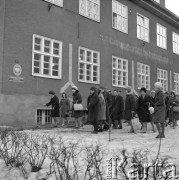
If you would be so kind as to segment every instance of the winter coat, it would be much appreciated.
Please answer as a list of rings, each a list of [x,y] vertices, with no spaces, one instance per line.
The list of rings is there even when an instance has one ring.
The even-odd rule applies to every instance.
[[[98,109],[99,97],[97,93],[96,92],[94,93],[88,97],[87,101],[88,117],[88,121],[91,122],[97,122],[98,120]]]
[[[102,93],[101,92],[98,96],[99,101],[98,102],[98,120],[106,120],[106,103],[104,97]]]
[[[162,91],[158,91],[157,93],[156,91],[154,102],[154,107],[153,122],[156,123],[165,123],[165,110],[166,112],[165,100],[164,93]]]
[[[144,98],[141,96],[139,97],[138,102],[138,106],[137,111],[139,119],[141,122],[150,122],[151,120],[151,118],[149,110],[148,110],[151,103],[151,98],[147,93]]]
[[[111,96],[107,91],[103,91],[105,92],[103,93],[106,105],[106,120],[107,122],[111,121],[109,111],[112,105],[112,101]]]
[[[73,100],[72,113],[72,117],[77,118],[82,117],[83,113],[82,111],[74,111],[74,104],[82,104],[82,97],[79,91],[77,89],[73,94]]]
[[[119,120],[119,122],[122,118],[123,113],[124,109],[124,101],[122,96],[118,95],[116,96],[115,96],[113,100],[113,104],[111,112],[111,116],[112,120]]]
[[[59,99],[55,94],[51,99],[49,103],[46,104],[46,106],[50,106],[51,105],[52,106],[51,117],[59,117]]]
[[[135,105],[136,107],[135,97],[134,97],[133,93],[129,93],[126,95],[125,104],[125,119],[127,120],[131,120],[132,118],[132,110],[134,113],[136,109]]]
[[[178,115],[178,112],[173,112],[173,107],[175,106],[179,106],[179,102],[177,98],[176,97],[174,98],[170,97],[168,102],[169,114],[169,118],[172,122],[173,119],[177,119]]]
[[[64,99],[61,99],[60,104],[59,108],[60,106],[60,117],[66,118],[67,116],[67,114],[70,109],[70,103],[68,98]]]

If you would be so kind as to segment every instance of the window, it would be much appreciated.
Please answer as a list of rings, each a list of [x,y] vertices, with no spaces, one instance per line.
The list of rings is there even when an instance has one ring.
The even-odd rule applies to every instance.
[[[173,52],[179,55],[179,34],[173,33]]]
[[[157,46],[161,47],[162,48],[167,49],[167,43],[166,45],[167,39],[167,31],[165,27],[160,25],[161,24],[157,24]]]
[[[115,86],[120,87],[124,87],[128,85],[128,61],[124,59],[116,57],[113,56],[112,59],[112,85]]]
[[[176,94],[179,94],[179,73],[174,73],[174,90]]]
[[[60,79],[61,77],[61,72],[62,54],[62,42],[54,40],[44,37],[36,35],[34,35],[33,38],[33,57],[32,62],[33,60],[32,67],[32,74],[35,76],[37,76],[49,78],[53,78]]]
[[[137,38],[138,38],[147,42],[149,42],[149,19],[139,14],[137,14]]]
[[[49,109],[37,109],[36,120],[38,125],[39,124],[52,124],[52,119],[50,113],[51,115],[51,110]]]
[[[63,7],[63,0],[44,0],[50,3],[54,4],[58,6]]]
[[[128,10],[127,6],[124,5],[115,0],[112,0],[112,27],[116,29],[125,33],[128,33]]]
[[[100,0],[79,0],[79,14],[80,14],[91,19],[99,22],[100,20]]]
[[[168,74],[166,70],[163,70],[158,68],[157,71],[157,81],[162,83],[163,88],[163,92],[164,90],[165,92],[168,91]]]
[[[90,83],[99,84],[99,74],[100,60],[100,56],[99,52],[95,51],[80,47],[79,50],[79,67],[78,80],[82,82],[86,82]]]
[[[160,0],[153,0],[156,2],[160,4]]]
[[[137,72],[138,88],[139,89],[143,87],[144,87],[148,90],[150,90],[150,66],[140,63],[138,63],[137,66]]]

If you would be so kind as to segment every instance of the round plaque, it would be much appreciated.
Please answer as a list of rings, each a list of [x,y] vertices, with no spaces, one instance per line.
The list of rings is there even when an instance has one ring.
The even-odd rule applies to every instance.
[[[17,64],[15,64],[13,68],[13,72],[16,76],[20,76],[22,72],[22,69],[21,65]]]

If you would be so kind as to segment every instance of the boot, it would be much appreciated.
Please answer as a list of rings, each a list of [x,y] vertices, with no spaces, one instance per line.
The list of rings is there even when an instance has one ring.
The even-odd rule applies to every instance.
[[[141,133],[146,133],[147,131],[147,122],[143,122],[143,127]]]

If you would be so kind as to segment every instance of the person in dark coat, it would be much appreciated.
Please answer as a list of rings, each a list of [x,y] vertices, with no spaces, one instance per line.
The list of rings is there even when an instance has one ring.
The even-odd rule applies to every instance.
[[[114,99],[112,107],[111,116],[111,117],[114,123],[114,128],[117,129],[122,129],[122,125],[121,121],[124,109],[124,102],[123,97],[119,94],[117,90],[114,90]]]
[[[60,116],[62,119],[62,126],[66,125],[65,124],[66,121],[68,125],[69,123],[67,117],[68,117],[68,113],[70,109],[70,102],[68,98],[67,99],[67,95],[64,91],[62,94],[62,98],[60,102],[59,109],[60,107]]]
[[[50,102],[46,104],[44,104],[44,106],[48,106],[47,107],[51,105],[52,107],[51,116],[54,121],[55,124],[57,125],[59,117],[59,98],[58,98],[53,90],[49,91],[49,94],[51,98]]]
[[[150,95],[147,94],[147,92],[146,88],[141,88],[140,91],[141,94],[138,100],[138,104],[137,111],[139,119],[142,124],[142,131],[140,132],[145,133],[147,132],[147,123],[151,122],[151,119],[149,109],[151,103],[151,99]],[[153,127],[154,129],[154,126]]]
[[[165,103],[166,109],[165,120],[166,122],[169,117],[169,105],[168,107],[169,103],[168,104],[169,100],[169,92],[167,92],[169,91],[165,92],[164,96],[165,94]]]
[[[129,132],[130,133],[135,133],[132,122],[132,118],[135,116],[136,104],[134,95],[132,91],[132,88],[129,86],[127,86],[126,88],[127,96],[126,94],[125,105],[125,119],[128,121],[129,125],[131,128]]]
[[[87,100],[88,117],[88,121],[91,122],[94,128],[94,131],[91,133],[96,133],[94,134],[98,133],[98,109],[99,97],[95,87],[91,87],[90,90],[90,94]]]
[[[77,87],[75,86],[73,86],[72,89],[73,94],[72,97],[73,95],[73,100],[72,113],[72,117],[76,118],[75,119],[75,127],[78,128],[83,126],[82,119],[81,117],[83,116],[83,112],[81,111],[74,111],[74,104],[82,104],[82,97]]]
[[[153,121],[156,125],[158,132],[158,136],[157,134],[156,138],[165,138],[165,113],[166,109],[165,104],[165,99],[164,94],[162,90],[162,84],[160,82],[156,82],[154,85],[156,94],[155,93],[154,108]]]

